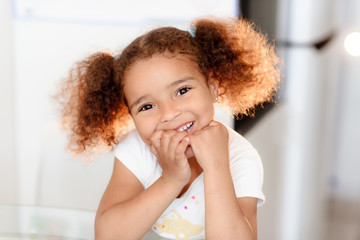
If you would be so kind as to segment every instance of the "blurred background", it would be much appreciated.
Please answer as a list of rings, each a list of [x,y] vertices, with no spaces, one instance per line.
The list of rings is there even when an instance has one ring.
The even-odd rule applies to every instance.
[[[99,156],[91,164],[75,158],[65,150],[66,134],[60,130],[58,112],[55,104],[51,99],[61,78],[65,77],[73,63],[96,51],[107,50],[119,50],[125,46],[135,37],[155,27],[171,25],[185,30],[193,18],[206,15],[245,17],[255,22],[276,46],[277,53],[284,63],[281,68],[283,80],[275,104],[267,104],[264,109],[258,111],[254,119],[244,118],[237,121],[224,117],[228,121],[254,145],[262,157],[265,174],[263,190],[266,196],[266,203],[258,209],[259,240],[331,239],[360,240],[360,149],[357,145],[360,134],[360,13],[360,1],[354,0],[187,0],[180,1],[160,0],[147,1],[81,0],[0,0],[0,7],[0,185],[0,239],[93,239],[93,221],[98,204],[112,172],[113,157],[111,152]]]

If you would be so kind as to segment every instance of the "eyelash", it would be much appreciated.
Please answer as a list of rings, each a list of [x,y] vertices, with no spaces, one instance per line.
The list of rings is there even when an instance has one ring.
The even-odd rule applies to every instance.
[[[155,106],[150,104],[146,104],[142,106],[141,106],[139,110],[139,112],[144,111],[146,111],[150,109],[154,107]],[[151,108],[147,108],[150,106]]]
[[[188,92],[191,88],[190,87],[184,86],[185,87],[181,87],[177,92],[177,96],[179,96],[183,95]],[[146,104],[144,105],[139,108],[139,112],[144,111],[150,110],[150,109],[154,107],[155,106],[150,104]],[[184,89],[186,91],[181,94],[180,91],[181,93]]]
[[[177,96],[183,95],[188,92],[191,88],[186,86],[182,87],[177,91]],[[186,90],[187,91],[181,94],[179,94],[182,90]]]

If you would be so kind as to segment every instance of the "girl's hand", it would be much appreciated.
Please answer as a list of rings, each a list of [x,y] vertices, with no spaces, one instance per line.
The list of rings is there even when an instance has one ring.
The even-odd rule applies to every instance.
[[[187,159],[185,155],[185,151],[189,143],[188,133],[185,131],[180,132],[173,130],[168,130],[164,131],[160,130],[155,132],[152,136],[150,140],[151,144],[150,145],[151,150],[157,158],[157,160],[160,165],[162,169],[162,176],[164,180],[170,181],[178,185],[185,186],[189,182],[191,174],[190,166]]]
[[[190,140],[190,143],[197,161],[204,171],[204,172],[209,169],[217,169],[225,167],[228,168],[229,166],[229,136],[227,128],[219,122],[215,121],[211,121],[208,126],[200,130],[189,136]]]

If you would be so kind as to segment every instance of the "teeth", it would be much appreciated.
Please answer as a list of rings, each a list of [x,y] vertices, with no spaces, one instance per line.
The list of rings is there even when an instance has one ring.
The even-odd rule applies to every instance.
[[[189,129],[192,125],[194,123],[190,122],[192,123],[189,123],[184,126],[180,127],[177,131],[181,131],[179,132],[184,131],[185,131]]]

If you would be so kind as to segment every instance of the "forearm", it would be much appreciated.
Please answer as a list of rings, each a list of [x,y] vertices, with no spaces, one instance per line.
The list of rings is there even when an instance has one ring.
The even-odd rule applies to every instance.
[[[205,227],[206,239],[256,239],[256,232],[253,232],[249,223],[245,217],[238,203],[232,181],[230,170],[227,168],[219,169],[204,171],[205,197]]]
[[[165,181],[160,177],[154,184],[135,197],[127,201],[114,205],[96,217],[95,230],[95,236],[97,240],[107,239],[105,240],[118,239],[141,239],[171,203],[177,196],[181,190],[181,187],[175,185]]]

